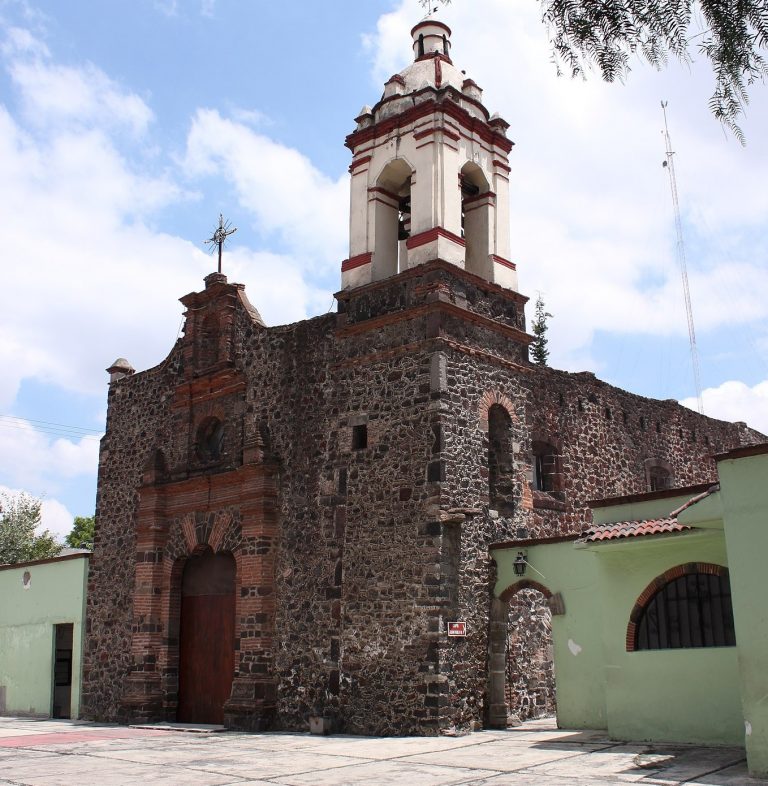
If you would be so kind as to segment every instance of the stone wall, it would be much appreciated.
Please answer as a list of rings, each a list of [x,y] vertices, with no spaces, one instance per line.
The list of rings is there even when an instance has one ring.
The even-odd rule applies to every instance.
[[[653,461],[671,467],[676,486],[715,478],[710,455],[755,437],[744,428],[704,418],[671,402],[654,402],[608,386],[591,376],[530,367],[527,357],[523,298],[442,263],[432,263],[339,296],[339,314],[267,329],[239,286],[214,273],[204,291],[184,297],[187,313],[184,337],[161,366],[112,383],[100,463],[96,542],[90,573],[83,701],[88,718],[173,720],[177,701],[179,582],[186,558],[204,548],[231,551],[237,563],[236,662],[232,695],[224,709],[228,725],[241,728],[306,729],[309,715],[324,715],[348,733],[421,734],[476,728],[486,720],[490,613],[494,572],[488,546],[494,542],[577,532],[586,527],[588,499],[644,490]],[[534,448],[550,445],[555,490],[532,489]],[[466,621],[467,637],[447,637],[447,621]],[[200,443],[216,432],[222,438],[209,450]]]

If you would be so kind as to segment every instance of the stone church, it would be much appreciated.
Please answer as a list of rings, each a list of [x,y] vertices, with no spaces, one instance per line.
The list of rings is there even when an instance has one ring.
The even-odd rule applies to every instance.
[[[101,720],[213,722],[232,728],[305,730],[310,716],[325,718],[336,730],[362,734],[438,734],[500,722],[488,705],[490,611],[495,567],[488,547],[495,542],[550,539],[582,531],[588,524],[588,500],[708,482],[716,477],[712,455],[760,439],[747,427],[706,418],[671,401],[648,400],[603,383],[590,373],[567,373],[529,363],[524,308],[510,244],[508,123],[485,109],[481,88],[453,64],[449,27],[430,17],[412,30],[414,62],[387,82],[378,104],[364,107],[345,143],[351,152],[350,251],[342,266],[337,312],[285,326],[267,327],[242,287],[216,272],[206,277],[204,289],[180,298],[186,310],[183,335],[159,366],[137,373],[121,358],[109,370],[108,418],[100,456],[95,550],[90,566],[82,700],[86,717]],[[448,636],[448,622],[465,622],[464,636]]]

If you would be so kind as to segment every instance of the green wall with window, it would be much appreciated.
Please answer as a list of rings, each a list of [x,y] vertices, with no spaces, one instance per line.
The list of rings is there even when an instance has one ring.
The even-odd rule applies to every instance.
[[[653,520],[675,514],[678,523],[691,528],[683,531],[592,542],[508,543],[491,548],[498,567],[496,595],[508,597],[515,587],[533,579],[549,593],[561,593],[565,614],[553,618],[558,724],[567,728],[606,728],[615,739],[745,745],[750,774],[768,777],[768,571],[765,566],[768,549],[768,443],[739,449],[717,457],[719,482],[702,494],[656,495],[651,499],[636,497],[602,503],[593,510],[594,525]],[[735,645],[648,650],[636,649],[629,626],[636,603],[645,610],[661,587],[646,588],[660,576],[674,606],[669,586],[685,571],[667,571],[694,564],[686,570],[717,576],[727,566],[732,603]],[[513,564],[520,550],[528,557],[525,577],[515,576]],[[713,613],[717,605],[703,597],[701,608]],[[719,579],[707,586],[718,596],[723,584]],[[722,625],[720,640],[727,641],[728,624]],[[717,627],[716,618],[726,619],[727,615],[712,616],[711,631]]]
[[[707,531],[673,536],[631,538],[583,546],[568,542],[537,545],[525,549],[529,566],[523,580],[533,580],[563,597],[565,614],[552,618],[558,723],[563,728],[606,728],[615,739],[732,744],[743,743],[743,733],[736,647],[725,647],[627,652],[626,637],[631,612],[641,594],[651,581],[675,566],[695,561],[726,566],[723,532]],[[520,581],[511,566],[519,550],[514,547],[493,551],[498,566],[497,597]]]
[[[77,554],[48,560],[0,567],[0,714],[50,717],[54,708],[55,633],[57,625],[72,625],[71,667],[60,656],[59,675],[71,669],[70,708],[62,708],[62,715],[79,716],[81,661],[88,561],[89,554]]]

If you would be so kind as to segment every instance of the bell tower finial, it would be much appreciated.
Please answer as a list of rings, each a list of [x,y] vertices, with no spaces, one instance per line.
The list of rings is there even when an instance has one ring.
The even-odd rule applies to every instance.
[[[415,266],[439,259],[509,289],[517,290],[516,267],[510,259],[509,213],[509,154],[514,144],[505,136],[508,124],[497,115],[491,115],[482,103],[482,90],[451,62],[451,28],[430,13],[411,29],[415,61],[385,83],[383,96],[373,108],[365,106],[356,120],[357,128],[345,141],[352,152],[351,176],[350,256],[342,265],[342,289],[353,288],[394,275]]]

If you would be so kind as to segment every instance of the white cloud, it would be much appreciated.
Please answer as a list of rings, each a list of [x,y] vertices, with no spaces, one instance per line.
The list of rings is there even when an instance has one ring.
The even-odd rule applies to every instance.
[[[140,97],[122,90],[99,69],[90,64],[78,68],[52,65],[47,60],[37,59],[14,62],[11,68],[11,75],[16,86],[21,92],[27,117],[36,124],[47,126],[66,122],[78,127],[86,126],[97,120],[100,124],[125,127],[136,135],[144,133],[153,117],[152,112]]]
[[[703,407],[706,415],[728,421],[743,421],[753,428],[768,435],[768,379],[751,387],[739,381],[728,381],[715,388],[707,388],[702,391]],[[697,410],[697,402],[695,398],[686,398],[679,403],[693,410]]]
[[[3,418],[0,422],[0,466],[7,481],[29,490],[37,496],[58,493],[68,480],[83,476],[95,476],[98,464],[99,442],[97,436],[85,436],[76,440],[59,437],[40,431],[26,420]]]
[[[285,244],[301,258],[307,269],[316,268],[319,261],[327,270],[336,269],[347,248],[349,187],[347,174],[335,181],[323,174],[302,154],[254,131],[241,123],[224,118],[216,110],[202,109],[195,114],[188,137],[184,168],[194,176],[221,174],[233,183],[242,206],[250,211],[260,231],[266,235],[277,233]]]
[[[66,535],[68,535],[72,529],[74,518],[73,514],[67,509],[65,505],[55,499],[46,499],[42,499],[41,514],[41,529],[48,530],[57,537],[58,541],[63,541]]]

